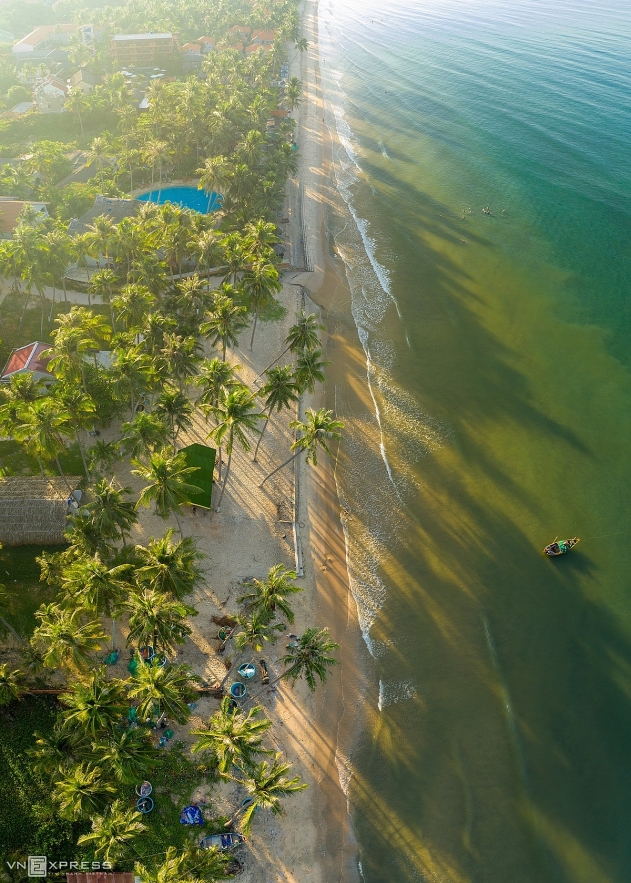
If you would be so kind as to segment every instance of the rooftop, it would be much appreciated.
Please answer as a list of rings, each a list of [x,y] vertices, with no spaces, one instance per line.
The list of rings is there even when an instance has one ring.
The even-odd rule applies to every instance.
[[[69,33],[74,33],[80,26],[72,24],[60,24],[58,25],[51,25],[39,26],[32,31],[21,40],[17,42],[13,48],[21,46],[36,46],[43,41],[56,32]]]
[[[0,378],[4,380],[10,379],[11,375],[25,371],[29,371],[50,374],[47,367],[50,359],[40,356],[44,351],[50,349],[50,344],[40,342],[36,341],[28,345],[16,349],[11,353]]]
[[[115,35],[112,37],[113,41],[121,42],[126,41],[165,39],[173,39],[173,33],[144,33],[142,34],[125,34]]]

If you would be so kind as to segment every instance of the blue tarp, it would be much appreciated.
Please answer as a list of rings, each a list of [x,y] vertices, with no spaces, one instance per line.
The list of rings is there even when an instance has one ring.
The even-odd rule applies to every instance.
[[[203,825],[204,821],[200,808],[195,805],[189,805],[183,809],[180,815],[180,823],[184,825]]]

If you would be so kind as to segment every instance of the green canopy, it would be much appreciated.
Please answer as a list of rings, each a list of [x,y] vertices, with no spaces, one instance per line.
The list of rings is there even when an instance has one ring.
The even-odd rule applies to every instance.
[[[211,505],[213,478],[213,473],[216,455],[216,449],[198,443],[194,443],[182,449],[181,453],[185,455],[187,467],[197,467],[197,471],[190,473],[187,479],[190,484],[199,487],[201,491],[189,495],[188,502],[192,505],[210,509]]]

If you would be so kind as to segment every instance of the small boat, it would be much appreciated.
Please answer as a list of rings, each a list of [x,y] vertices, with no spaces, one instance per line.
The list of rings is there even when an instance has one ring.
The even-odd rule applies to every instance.
[[[153,811],[154,806],[154,802],[152,798],[148,796],[138,798],[136,805],[137,811],[143,814],[148,814]]]
[[[564,540],[556,541],[546,546],[543,551],[547,556],[555,557],[569,552],[580,540],[580,538],[575,537],[573,538]]]
[[[215,847],[223,851],[234,848],[245,842],[245,838],[242,834],[229,832],[229,833],[210,835],[202,839],[199,844],[202,849],[209,849]]]
[[[235,699],[241,699],[245,697],[246,693],[246,685],[238,681],[231,684],[230,689],[230,695]]]
[[[268,667],[265,659],[261,658],[259,661],[259,665],[261,680],[262,684],[265,685],[269,684],[269,678]]]
[[[245,679],[249,679],[253,677],[256,670],[254,665],[250,662],[242,665],[238,668],[238,672],[239,676]]]
[[[141,798],[148,797],[152,794],[152,784],[148,781],[144,781],[141,785],[137,785],[135,789],[136,795]]]

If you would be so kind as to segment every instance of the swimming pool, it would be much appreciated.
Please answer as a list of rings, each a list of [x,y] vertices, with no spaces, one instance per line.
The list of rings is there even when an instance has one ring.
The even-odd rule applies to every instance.
[[[138,195],[135,199],[162,204],[168,202],[204,214],[215,211],[219,206],[221,199],[221,195],[214,191],[208,196],[204,191],[192,186],[168,186]]]

